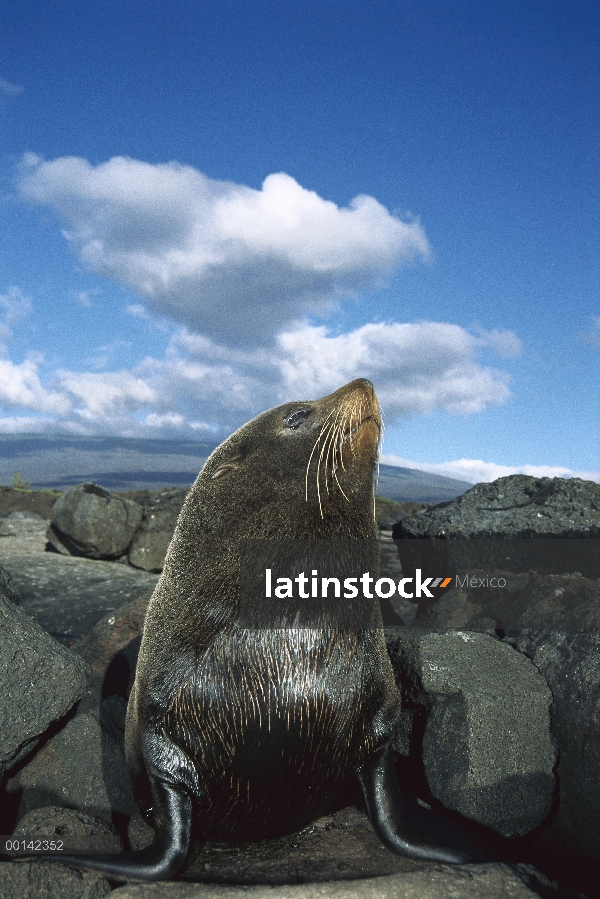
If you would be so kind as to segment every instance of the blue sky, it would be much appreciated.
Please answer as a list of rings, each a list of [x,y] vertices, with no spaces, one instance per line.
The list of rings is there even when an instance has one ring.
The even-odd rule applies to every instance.
[[[600,478],[600,167],[600,6],[587,0],[483,3],[441,0],[336,2],[101,2],[3,0],[0,17],[0,431],[222,438],[258,412],[289,399],[314,399],[361,375],[373,379],[386,417],[384,459],[474,481],[515,472]]]

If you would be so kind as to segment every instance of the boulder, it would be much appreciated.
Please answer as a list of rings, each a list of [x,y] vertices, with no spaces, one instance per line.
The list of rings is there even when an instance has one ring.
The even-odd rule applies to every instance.
[[[412,576],[419,567],[425,575],[444,578],[467,573],[474,569],[492,568],[516,571],[536,570],[543,573],[579,572],[589,577],[600,577],[600,484],[580,479],[536,478],[523,475],[513,475],[488,483],[478,484],[456,499],[403,519],[394,527],[393,532],[405,576]],[[427,598],[414,596],[422,609],[428,605]],[[439,599],[439,590],[433,596]]]
[[[84,693],[90,670],[84,660],[70,652],[56,641],[16,605],[12,596],[0,591],[0,774],[14,765],[32,749],[51,722],[62,717]]]
[[[479,483],[455,499],[402,519],[397,528],[397,537],[428,538],[436,537],[451,538],[562,538],[566,539],[600,537],[600,484],[576,478],[537,478],[519,474],[501,478],[489,483]]]
[[[552,695],[545,680],[528,658],[489,635],[464,632],[429,633],[414,629],[398,630],[388,637],[388,647],[406,706],[427,710],[422,740],[422,758],[430,794],[445,806],[508,837],[520,836],[537,827],[550,812],[555,784],[553,769],[556,758],[556,747],[551,735],[549,710]]]
[[[188,492],[188,488],[169,488],[151,493],[148,500],[144,504],[144,511],[143,518],[129,548],[128,557],[130,564],[147,571],[161,571],[164,565],[165,556],[174,531],[178,516]]]
[[[90,665],[92,672],[92,680],[90,685],[103,695],[117,695],[128,698],[134,679],[144,620],[150,597],[149,593],[122,605],[116,611],[105,616],[97,623],[91,633],[73,646],[72,650],[81,656]]]
[[[70,489],[57,500],[52,509],[52,523],[48,530],[48,540],[58,552],[95,559],[115,559],[125,553],[142,518],[143,508],[137,503],[110,492],[99,486],[91,483],[84,483]]]
[[[113,614],[123,603],[139,597],[150,598],[158,579],[157,575],[140,571],[130,566],[101,560],[91,560],[45,552],[28,553],[16,551],[4,551],[0,542],[0,562],[9,572],[20,594],[21,608],[35,619],[41,627],[65,645],[68,646],[89,634],[100,619]]]
[[[473,570],[467,583],[449,588],[438,601],[418,615],[419,627],[434,628],[456,628],[474,630],[493,630],[500,633],[517,632],[528,628],[590,633],[600,630],[600,580],[584,578],[580,573],[545,575],[531,571],[519,573],[493,570]]]
[[[77,709],[31,758],[6,783],[6,795],[20,794],[18,818],[33,810],[52,805],[64,805],[101,818],[111,822],[114,814],[129,816],[137,810],[125,764],[124,749],[124,736],[126,701],[121,697],[114,695],[101,699],[96,693],[87,693]],[[72,653],[73,657],[83,664],[79,657]]]
[[[558,781],[559,785],[558,806],[555,817],[535,837],[533,844],[541,846],[549,856],[566,853],[584,857],[583,865],[589,864],[585,858],[600,864],[600,632],[591,633],[529,630],[505,639],[532,659],[552,690],[552,731],[559,745]]]
[[[583,854],[600,865],[600,580],[587,579],[578,574],[563,575],[515,574],[505,571],[507,586],[503,589],[466,588],[450,592],[423,615],[422,623],[430,628],[498,629],[506,642],[532,660],[552,691],[551,721],[552,733],[559,747],[558,790],[553,818],[542,827],[532,840],[554,857],[564,853]]]

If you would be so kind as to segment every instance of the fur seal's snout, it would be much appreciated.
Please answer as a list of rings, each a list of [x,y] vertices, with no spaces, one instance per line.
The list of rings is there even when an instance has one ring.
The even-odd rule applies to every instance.
[[[433,811],[426,811],[402,798],[396,778],[391,741],[401,702],[386,648],[378,600],[368,596],[368,627],[334,627],[326,601],[324,627],[243,627],[239,619],[241,546],[243,541],[299,541],[307,558],[318,541],[362,541],[376,570],[379,547],[373,509],[373,477],[381,431],[381,413],[372,382],[359,378],[320,400],[290,402],[263,413],[232,434],[208,459],[184,503],[160,579],[149,604],[133,689],[128,703],[125,742],[127,765],[138,805],[155,830],[154,842],[145,850],[114,856],[60,857],[62,862],[102,871],[115,878],[150,880],[172,878],[184,864],[193,837],[244,840],[297,831],[327,810],[350,773],[361,784],[370,820],[384,842],[400,855],[459,863],[477,857],[468,839]],[[310,600],[302,594],[299,613],[307,611]]]

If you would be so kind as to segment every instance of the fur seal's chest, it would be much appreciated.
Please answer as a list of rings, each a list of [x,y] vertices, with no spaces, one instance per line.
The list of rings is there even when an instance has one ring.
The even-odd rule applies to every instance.
[[[356,769],[390,736],[401,705],[395,686],[372,670],[373,655],[380,650],[376,634],[289,629],[256,632],[236,628],[220,635],[189,678],[182,683],[163,723],[168,734],[193,762],[201,786],[210,800],[203,809],[202,832],[235,838],[253,838],[298,830],[325,810],[339,790],[348,772]],[[352,678],[340,678],[341,671],[352,671]]]

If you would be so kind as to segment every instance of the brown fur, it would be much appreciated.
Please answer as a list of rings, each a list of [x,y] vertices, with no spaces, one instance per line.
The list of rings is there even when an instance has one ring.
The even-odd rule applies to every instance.
[[[161,576],[148,610],[134,687],[128,706],[126,744],[129,769],[141,809],[149,815],[152,801],[148,772],[158,772],[180,782],[196,799],[197,819],[203,833],[242,838],[298,829],[325,809],[345,778],[389,738],[401,703],[385,646],[378,604],[373,603],[372,629],[318,632],[308,629],[246,630],[237,623],[241,539],[357,539],[371,541],[376,556],[377,538],[373,504],[373,476],[381,424],[379,408],[371,382],[358,380],[317,401],[289,403],[267,411],[239,429],[211,454],[185,501]]]

